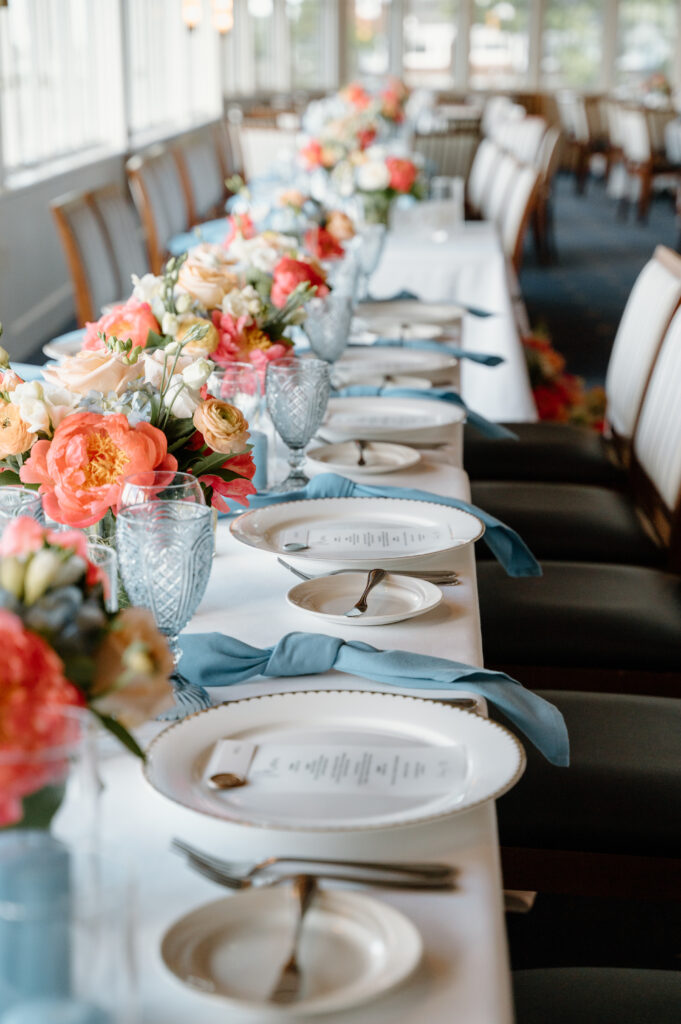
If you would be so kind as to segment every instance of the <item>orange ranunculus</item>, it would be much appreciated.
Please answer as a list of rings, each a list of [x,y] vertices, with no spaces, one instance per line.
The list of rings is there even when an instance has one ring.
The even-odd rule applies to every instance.
[[[340,242],[351,240],[355,235],[355,229],[352,220],[347,214],[340,210],[332,210],[327,214],[326,223],[326,230]]]
[[[288,298],[298,285],[308,283],[315,288],[317,297],[323,297],[329,293],[325,278],[313,264],[288,257],[283,257],[273,270],[273,283],[271,293],[271,301],[277,308],[281,308],[285,305]]]
[[[86,332],[82,349],[102,349],[102,343],[98,336],[99,332],[104,332],[107,339],[113,337],[123,341],[130,339],[136,346],[145,347],[149,332],[161,333],[160,327],[152,312],[149,303],[140,302],[131,297],[125,304],[115,306],[94,323],[86,323]]]
[[[56,521],[76,527],[84,527],[99,522],[110,508],[117,509],[123,478],[134,473],[157,469],[177,469],[177,461],[167,450],[167,440],[162,431],[145,422],[132,427],[123,414],[106,415],[83,412],[69,415],[60,423],[51,441],[43,440],[34,443],[30,457],[19,472],[23,483],[39,483],[46,514]]]
[[[309,229],[305,234],[304,239],[305,247],[309,253],[317,259],[324,260],[333,260],[342,258],[344,255],[344,250],[342,246],[330,231],[321,226],[317,226]]]
[[[387,157],[385,162],[390,176],[389,187],[400,193],[407,193],[411,191],[418,174],[418,170],[412,161],[395,157]]]
[[[2,402],[0,406],[0,460],[9,456],[22,454],[28,450],[37,439],[37,435],[31,432],[21,417],[19,406],[10,403]]]

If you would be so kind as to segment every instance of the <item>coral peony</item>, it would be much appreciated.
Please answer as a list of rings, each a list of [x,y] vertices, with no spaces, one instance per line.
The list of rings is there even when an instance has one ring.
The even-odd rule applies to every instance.
[[[412,161],[395,157],[386,157],[386,165],[389,175],[389,187],[398,192],[402,193],[406,193],[410,192],[416,180],[418,173],[417,167]]]
[[[317,297],[323,297],[329,293],[324,276],[313,264],[284,256],[274,268],[271,301],[277,308],[281,308],[285,305],[288,298],[298,285],[308,283],[314,287]]]
[[[300,150],[300,157],[306,167],[311,170],[323,166],[323,151],[321,143],[313,138]]]
[[[341,92],[341,97],[358,110],[366,109],[371,104],[371,97],[361,84],[354,82],[346,86]]]
[[[103,344],[98,335],[102,331],[108,339],[114,337],[122,341],[131,340],[133,345],[145,347],[149,331],[160,333],[160,326],[153,314],[149,303],[130,298],[125,304],[115,306],[94,323],[86,323],[86,331],[82,349],[91,350],[104,348]]]
[[[305,247],[310,254],[317,259],[324,260],[333,260],[342,258],[344,255],[344,250],[334,235],[328,230],[320,226],[316,226],[308,230],[304,237],[304,243]]]
[[[167,441],[162,431],[145,422],[132,426],[123,414],[103,416],[97,413],[75,413],[63,420],[51,441],[41,440],[34,445],[30,457],[20,471],[23,483],[39,483],[46,514],[56,521],[76,527],[89,526],[101,520],[109,508],[117,508],[123,478],[137,472],[156,469],[177,469],[177,461],[167,450]]]
[[[45,749],[59,747],[75,739],[73,724],[61,715],[64,707],[85,705],[84,698],[77,688],[65,677],[63,663],[42,638],[26,629],[18,616],[1,608],[0,613],[0,643],[3,652],[2,667],[0,671],[0,805],[0,826],[16,824],[22,817],[21,799],[50,783],[59,782],[67,767],[63,753],[53,760],[44,756]]]

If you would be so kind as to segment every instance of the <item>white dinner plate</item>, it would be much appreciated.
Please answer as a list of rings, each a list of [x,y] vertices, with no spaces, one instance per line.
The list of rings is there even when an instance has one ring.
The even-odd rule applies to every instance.
[[[393,324],[410,323],[443,326],[458,324],[464,316],[464,310],[456,304],[444,303],[430,303],[407,299],[399,300],[361,302],[357,308],[357,315],[367,321],[370,330],[383,330],[384,322],[392,322]]]
[[[85,330],[81,328],[64,334],[50,341],[43,346],[42,351],[48,358],[60,360],[67,356],[74,355],[81,350],[85,334]]]
[[[342,375],[347,374],[361,382],[362,377],[370,374],[383,376],[400,374],[414,375],[429,379],[434,383],[449,380],[457,364],[457,360],[445,352],[434,352],[427,350],[382,346],[378,347],[367,346],[347,349],[334,368],[334,372],[338,371]]]
[[[368,474],[370,475],[391,473],[409,468],[417,464],[421,457],[418,451],[407,446],[381,442],[367,442],[364,446],[363,453],[365,465],[358,465],[358,446],[353,440],[334,444],[325,444],[307,451],[307,457],[311,462],[342,473],[350,471],[358,475]]]
[[[409,398],[385,396],[331,398],[328,403],[322,430],[324,436],[332,442],[361,438],[367,440],[381,440],[407,444],[429,445],[453,440],[454,427],[465,420],[465,410],[451,403],[434,399]]]
[[[370,344],[383,337],[399,339],[406,341],[419,340],[435,340],[443,335],[445,329],[434,324],[422,323],[408,323],[400,322],[391,317],[372,316],[370,321],[364,320],[360,321],[359,329],[352,333],[351,340],[358,344]],[[373,329],[362,329],[362,325],[370,322]]]
[[[291,555],[293,545],[305,545],[304,550],[295,550],[295,558],[350,568],[380,567],[399,570],[428,556],[459,549],[479,539],[484,533],[484,524],[471,512],[432,502],[397,498],[350,497],[313,499],[280,503],[242,513],[230,525],[231,535],[246,545],[278,555]]]
[[[149,746],[144,771],[149,783],[166,797],[199,813],[242,825],[303,832],[360,831],[398,827],[449,816],[498,797],[516,784],[524,769],[526,753],[514,734],[496,722],[453,706],[398,694],[328,690],[294,692],[233,701],[191,715],[165,729]],[[459,748],[465,756],[465,775],[452,789],[438,793],[396,790],[364,792],[279,788],[260,778],[234,789],[213,790],[204,779],[205,767],[217,741],[236,738],[257,745],[293,746],[301,753],[304,747],[401,747],[407,756],[410,748]]]
[[[298,954],[304,981],[300,999],[288,1007],[266,1002],[288,954],[295,921],[296,907],[290,887],[252,889],[199,907],[174,923],[162,938],[161,953],[166,966],[184,985],[219,998],[236,1009],[258,1010],[258,1019],[307,1016],[345,1009],[362,1004],[395,987],[407,977],[420,962],[423,941],[414,925],[394,908],[363,893],[344,891],[319,891],[306,916]]]
[[[343,613],[352,607],[359,598],[366,583],[366,575],[362,572],[354,572],[312,578],[295,586],[287,593],[287,600],[292,606],[317,616],[328,622],[354,626],[376,626],[398,622],[424,614],[437,606],[443,599],[441,588],[421,579],[391,573],[372,589],[367,599],[367,611],[360,616],[346,617]]]

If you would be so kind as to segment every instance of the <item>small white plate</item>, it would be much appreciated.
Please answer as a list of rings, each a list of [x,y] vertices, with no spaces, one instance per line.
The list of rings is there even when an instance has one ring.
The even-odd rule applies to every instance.
[[[351,335],[351,340],[358,344],[370,344],[381,338],[401,339],[405,341],[420,340],[435,340],[443,335],[445,329],[434,324],[420,323],[413,323],[407,324],[397,321],[391,317],[384,318],[376,316],[371,318],[371,328],[361,329]]]
[[[396,346],[392,347],[380,347],[367,346],[347,349],[333,370],[343,375],[347,374],[361,382],[363,375],[389,375],[404,374],[422,377],[437,382],[450,379],[458,361],[447,353]]]
[[[367,321],[368,329],[384,332],[386,323],[392,322],[393,324],[410,323],[428,326],[429,330],[435,325],[444,326],[459,323],[464,315],[464,310],[456,304],[442,303],[430,303],[406,299],[408,300],[373,301],[360,303],[357,309],[357,315]]]
[[[81,328],[64,334],[50,341],[43,346],[42,351],[48,358],[60,360],[68,356],[74,355],[81,350],[85,334],[85,329]]]
[[[402,827],[457,814],[502,795],[520,779],[525,765],[524,749],[515,736],[498,723],[453,706],[396,693],[321,690],[269,695],[232,701],[193,714],[166,728],[149,745],[143,771],[149,783],[165,797],[198,813],[244,826],[309,833],[352,832]],[[319,791],[275,788],[258,779],[234,789],[214,790],[204,780],[206,764],[218,739],[243,739],[260,746],[283,744],[303,751],[307,747],[374,747],[435,748],[462,746],[466,757],[466,779],[445,792],[362,792]]]
[[[376,397],[350,397],[330,398],[321,433],[333,442],[357,438],[423,445],[446,442],[454,439],[454,427],[465,420],[465,411],[460,407],[448,402],[428,399],[380,396]]]
[[[347,891],[319,891],[306,916],[299,951],[303,982],[300,1000],[286,1007],[266,1002],[288,954],[295,921],[295,904],[290,887],[252,889],[199,907],[173,924],[162,938],[161,954],[167,968],[184,984],[204,994],[212,995],[237,1009],[258,1010],[258,1020],[268,1017],[280,1019],[338,1011],[362,1004],[395,987],[412,973],[422,957],[422,940],[415,926],[394,908],[364,894]]]
[[[386,474],[402,470],[416,465],[421,457],[418,451],[406,446],[380,442],[366,442],[363,452],[365,463],[362,467],[357,463],[359,450],[356,442],[348,441],[335,444],[328,444],[314,448],[307,452],[307,458],[312,462],[323,466],[328,469],[343,472],[351,471],[355,474],[362,475]]]
[[[332,379],[334,388],[343,388],[357,385],[381,388],[407,388],[426,391],[432,389],[433,381],[427,378],[408,375],[380,374],[368,373],[356,363],[354,367],[341,367],[339,372],[338,366],[334,367]]]
[[[398,622],[424,614],[437,606],[443,599],[441,588],[424,580],[391,573],[372,590],[367,599],[367,611],[362,615],[354,617],[345,617],[344,612],[351,608],[359,598],[366,582],[366,574],[359,572],[317,577],[294,586],[287,594],[287,602],[297,608],[315,615],[328,622],[357,626],[377,626]]]

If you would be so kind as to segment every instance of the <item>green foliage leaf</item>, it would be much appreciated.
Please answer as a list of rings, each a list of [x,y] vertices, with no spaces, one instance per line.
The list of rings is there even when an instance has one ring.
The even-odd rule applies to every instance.
[[[122,724],[112,717],[92,709],[94,713],[103,726],[110,732],[129,750],[143,761],[145,761],[146,757],[145,753],[131,734]]]

